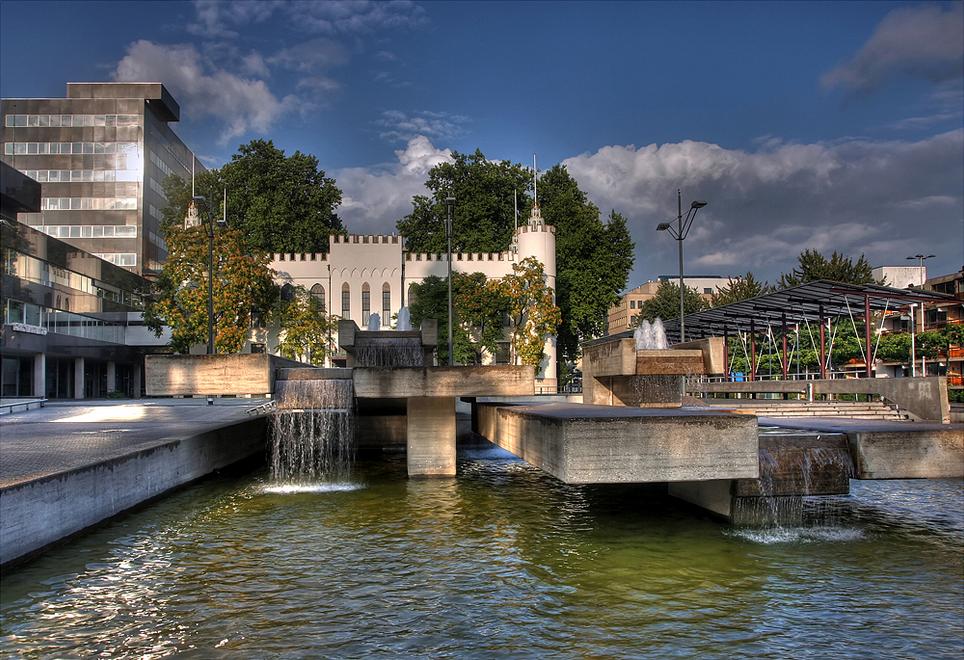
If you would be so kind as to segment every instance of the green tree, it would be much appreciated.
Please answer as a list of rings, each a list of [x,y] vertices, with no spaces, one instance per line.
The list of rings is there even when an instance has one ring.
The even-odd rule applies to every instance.
[[[532,256],[513,266],[513,273],[497,281],[493,281],[490,285],[499,290],[508,298],[510,315],[512,323],[512,345],[513,362],[538,367],[544,357],[544,346],[547,339],[556,332],[561,321],[560,309],[553,303],[553,291],[548,285],[543,265]]]
[[[504,337],[504,322],[509,311],[509,300],[498,287],[489,286],[485,275],[480,272],[456,277],[453,281],[453,300],[457,321],[466,333],[466,338],[473,351],[474,363],[481,364],[485,353],[495,356],[499,343]],[[458,287],[454,286],[458,280]]]
[[[876,283],[883,284],[883,281],[877,282],[872,275],[872,267],[862,254],[856,262],[842,254],[834,251],[829,259],[814,249],[806,249],[798,256],[798,265],[791,272],[782,274],[779,283],[781,288],[794,286],[821,279],[851,284],[867,284]]]
[[[632,326],[636,327],[644,319],[652,321],[658,318],[665,320],[679,318],[680,296],[679,285],[669,280],[662,280],[659,285],[654,297],[643,302],[639,314],[635,319]],[[684,314],[691,314],[708,308],[708,304],[696,290],[690,287],[685,287],[684,304]]]
[[[737,279],[730,279],[727,284],[719,289],[713,296],[712,306],[717,307],[741,301],[771,292],[772,288],[767,282],[756,279],[752,272],[748,272]]]
[[[314,252],[327,251],[329,233],[340,233],[345,230],[335,211],[343,198],[333,179],[326,176],[315,156],[297,151],[288,156],[270,141],[254,140],[239,147],[237,153],[217,173],[222,185],[228,188],[228,223],[242,232],[253,247],[270,252]]]
[[[455,199],[452,243],[454,252],[498,252],[507,250],[511,242],[514,225],[513,194],[518,193],[520,212],[528,208],[530,203],[526,193],[530,185],[530,172],[521,165],[503,161],[490,161],[479,149],[472,154],[452,153],[452,162],[441,163],[431,169],[425,185],[432,194],[413,197],[413,212],[397,222],[397,229],[406,239],[407,249],[414,252],[431,252],[438,253],[446,251],[445,220],[447,215],[446,200],[451,194]]]
[[[556,301],[562,315],[558,338],[559,363],[575,361],[579,354],[579,342],[600,336],[606,332],[608,309],[619,301],[619,294],[624,288],[634,260],[634,247],[625,218],[613,209],[606,223],[602,221],[599,210],[587,197],[563,165],[556,165],[540,176],[538,188],[540,208],[545,221],[556,228],[557,291]]]
[[[437,353],[439,364],[448,364],[448,279],[435,276],[430,276],[412,287],[409,302],[409,310],[413,327],[417,328],[423,320],[432,319],[437,320],[439,342]],[[455,319],[453,326],[453,348],[455,363],[465,364],[475,360],[476,352],[470,339],[469,332],[460,321],[461,312],[459,302],[462,285],[465,280],[481,274],[466,275],[453,272],[453,312]]]
[[[153,288],[152,296],[145,310],[145,324],[159,336],[164,325],[171,327],[171,346],[176,352],[187,353],[192,344],[207,344],[208,227],[204,224],[190,228],[167,226],[165,233],[169,256]],[[266,252],[249,250],[242,233],[236,229],[220,229],[215,232],[213,297],[216,352],[233,353],[240,351],[248,337],[253,311],[270,309],[277,296],[277,288],[273,281],[273,272],[268,266],[271,257]]]
[[[290,296],[279,296],[274,314],[277,324],[281,329],[278,351],[284,357],[291,359],[318,365],[323,363],[328,351],[328,347],[334,326],[332,319],[328,316],[318,300],[313,297],[301,285],[290,288]]]

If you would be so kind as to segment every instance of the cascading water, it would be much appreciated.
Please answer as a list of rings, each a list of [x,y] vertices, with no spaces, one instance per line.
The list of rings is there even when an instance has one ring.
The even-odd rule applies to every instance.
[[[355,454],[353,400],[353,380],[347,378],[318,380],[278,380],[277,385],[277,405],[271,419],[271,481],[290,486],[308,486],[322,482],[346,484],[350,479]]]
[[[424,367],[424,351],[420,342],[420,337],[381,337],[367,342],[354,348],[354,365],[358,367]]]

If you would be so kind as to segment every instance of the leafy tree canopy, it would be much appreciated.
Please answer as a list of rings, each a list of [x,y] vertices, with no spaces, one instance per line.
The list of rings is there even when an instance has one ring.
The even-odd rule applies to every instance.
[[[502,292],[509,299],[509,308],[512,325],[512,352],[513,362],[538,367],[545,356],[544,347],[546,340],[556,332],[561,321],[560,309],[553,303],[553,291],[548,285],[543,265],[533,257],[529,257],[513,265],[513,273],[497,281],[490,282],[490,286]]]
[[[283,329],[278,347],[279,353],[286,358],[316,365],[323,364],[334,329],[334,324],[331,318],[322,307],[320,301],[311,296],[303,286],[296,286],[291,289],[291,296],[279,296],[274,315],[278,323]]]
[[[712,306],[717,307],[741,301],[771,292],[773,288],[767,282],[756,279],[752,272],[747,272],[744,276],[734,279],[730,279],[727,284],[719,289],[713,297]]]
[[[562,360],[573,361],[577,358],[581,341],[601,336],[606,330],[608,309],[617,302],[632,267],[634,246],[624,217],[613,210],[606,223],[602,221],[599,210],[587,197],[563,165],[556,165],[545,172],[539,181],[539,202],[544,220],[556,228],[557,289],[555,298],[563,316],[559,328],[558,347]]]
[[[517,192],[520,215],[528,210],[530,202],[526,192],[531,186],[531,174],[524,166],[504,161],[489,161],[479,149],[472,154],[452,153],[452,162],[445,162],[431,168],[426,185],[431,195],[413,197],[413,212],[397,222],[397,229],[406,239],[407,248],[411,251],[440,253],[446,251],[445,220],[447,213],[446,200],[451,194],[455,199],[453,222],[452,250],[456,252],[498,252],[507,250],[511,242],[514,223],[513,195]]]
[[[877,282],[872,275],[872,267],[862,254],[855,263],[852,258],[834,251],[829,259],[814,249],[807,249],[800,253],[797,266],[791,272],[782,274],[779,283],[781,288],[796,286],[811,281],[823,279],[852,284],[867,284],[874,283],[883,284],[883,281]]]
[[[640,312],[631,325],[636,326],[644,319],[652,321],[658,318],[662,320],[675,319],[679,317],[680,296],[680,290],[678,285],[670,280],[663,280],[658,287],[654,297],[643,302]],[[706,309],[710,306],[697,291],[690,287],[685,287],[684,302],[684,314],[690,314]]]

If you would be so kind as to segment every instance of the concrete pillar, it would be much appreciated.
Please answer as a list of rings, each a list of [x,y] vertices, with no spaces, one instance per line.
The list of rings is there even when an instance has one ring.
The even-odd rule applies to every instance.
[[[709,511],[714,514],[730,520],[733,515],[733,501],[732,488],[733,481],[728,479],[690,482],[672,482],[668,484],[668,494]]]
[[[34,355],[33,368],[33,397],[44,398],[46,394],[45,380],[46,376],[45,353],[38,353]]]
[[[82,399],[86,397],[85,388],[85,359],[82,357],[78,357],[74,359],[74,399]]]
[[[456,476],[456,421],[454,397],[410,397],[407,401],[407,463],[409,476]]]
[[[107,390],[106,395],[116,390],[116,365],[114,361],[108,361],[106,365],[106,388]]]
[[[132,385],[132,398],[139,398],[142,396],[141,389],[141,370],[142,368],[140,364],[134,364],[131,371]]]

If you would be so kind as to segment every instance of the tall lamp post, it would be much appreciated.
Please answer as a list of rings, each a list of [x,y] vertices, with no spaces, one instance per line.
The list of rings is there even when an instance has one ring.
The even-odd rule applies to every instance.
[[[447,210],[446,235],[447,237],[447,261],[448,283],[448,356],[449,366],[454,366],[453,341],[453,312],[452,289],[452,238],[453,228],[452,221],[453,209],[455,202],[455,197],[450,195],[446,198]]]
[[[910,353],[911,363],[911,376],[916,377],[916,343],[917,323],[915,317],[915,311],[916,303],[912,303],[910,307],[911,333],[911,349]],[[929,255],[918,254],[906,257],[907,260],[918,260],[921,278],[921,287],[927,279],[924,276],[924,264],[925,260],[937,256],[932,254]],[[923,327],[923,318],[924,314],[923,305],[921,305],[921,323]],[[924,376],[927,376],[925,371]]]
[[[207,355],[215,355],[214,330],[213,282],[214,280],[214,260],[213,256],[214,236],[214,226],[215,222],[205,196],[195,195],[192,198],[196,205],[207,208],[208,240],[208,335]],[[218,221],[218,225],[223,227],[226,223],[226,219]]]
[[[684,281],[683,242],[687,236],[697,211],[707,205],[707,201],[692,201],[685,218],[682,212],[681,190],[678,189],[678,207],[677,226],[673,227],[670,222],[660,223],[657,227],[657,231],[668,231],[673,238],[678,241],[679,269],[680,309],[679,326],[681,343],[685,341],[684,311],[685,290]]]

